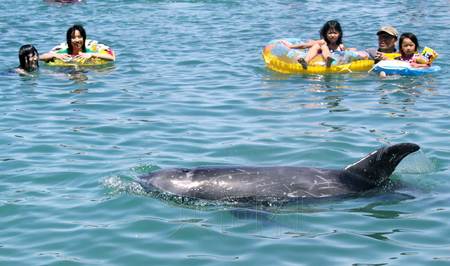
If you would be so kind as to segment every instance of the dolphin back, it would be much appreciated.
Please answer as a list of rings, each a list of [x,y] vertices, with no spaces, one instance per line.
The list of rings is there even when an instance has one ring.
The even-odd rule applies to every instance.
[[[383,147],[373,152],[356,162],[346,167],[343,172],[342,181],[356,190],[367,190],[375,187],[386,181],[394,171],[398,164],[408,155],[419,150],[420,148],[417,144],[411,143],[401,143]]]
[[[251,167],[247,166],[180,168],[163,169],[141,177],[139,183],[148,191],[160,191],[167,195],[179,196],[188,198],[237,202],[285,200],[328,198],[349,195],[374,188],[386,181],[403,158],[419,149],[418,145],[410,143],[402,143],[378,149],[365,157],[341,170],[304,167],[282,166]]]

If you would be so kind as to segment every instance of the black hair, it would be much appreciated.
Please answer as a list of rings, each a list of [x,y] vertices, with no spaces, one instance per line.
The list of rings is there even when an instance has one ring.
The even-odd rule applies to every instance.
[[[342,29],[340,23],[336,20],[329,20],[331,21],[327,21],[323,26],[320,31],[320,35],[329,45],[329,42],[326,36],[327,36],[327,33],[331,28],[339,33],[339,37],[337,41],[336,40],[336,45],[338,45],[342,44],[342,40],[343,34]]]
[[[82,52],[86,52],[86,33],[84,29],[81,25],[77,24],[75,25],[74,25],[67,30],[66,36],[66,40],[68,47],[68,54],[72,54],[73,53],[73,49],[71,41],[72,37],[72,34],[77,30],[78,30],[83,38],[83,41]]]
[[[419,45],[417,37],[413,33],[407,32],[406,33],[402,33],[399,39],[399,49],[402,55],[403,53],[402,48],[402,44],[405,38],[407,38],[411,40],[415,45],[415,52],[417,52],[419,48]]]
[[[30,66],[29,57],[30,55],[39,57],[39,54],[37,50],[34,46],[30,44],[27,44],[20,47],[18,55],[20,64],[20,68],[25,70],[26,71],[33,71],[31,64]],[[39,67],[38,61],[37,63],[37,67]]]

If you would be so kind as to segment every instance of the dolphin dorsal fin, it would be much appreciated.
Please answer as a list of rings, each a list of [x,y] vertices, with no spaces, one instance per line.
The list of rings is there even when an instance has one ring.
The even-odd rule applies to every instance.
[[[402,159],[408,155],[420,149],[420,147],[413,143],[401,143],[394,145],[383,147],[371,153],[354,163],[344,168],[344,179],[347,178],[346,183],[355,184],[356,187],[363,189],[369,189],[379,185],[388,179]]]

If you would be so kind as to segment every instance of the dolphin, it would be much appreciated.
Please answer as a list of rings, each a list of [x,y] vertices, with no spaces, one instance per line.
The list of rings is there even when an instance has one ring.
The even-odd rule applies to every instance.
[[[340,170],[289,166],[276,166],[256,167],[246,166],[182,168],[162,169],[140,177],[139,182],[147,192],[155,191],[188,198],[215,201],[248,202],[253,201],[271,201],[275,200],[290,201],[301,199],[316,199],[345,196],[363,192],[382,186],[389,178],[399,163],[408,155],[420,149],[418,145],[411,143],[402,143],[383,147],[369,154],[358,161]]]

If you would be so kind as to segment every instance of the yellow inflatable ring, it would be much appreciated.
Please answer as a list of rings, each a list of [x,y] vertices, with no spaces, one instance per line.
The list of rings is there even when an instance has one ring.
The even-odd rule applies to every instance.
[[[291,49],[281,46],[285,45],[285,40],[274,40],[264,47],[263,50],[262,55],[267,67],[274,71],[286,74],[315,74],[338,73],[362,72],[370,70],[374,66],[374,61],[365,59],[352,61],[348,63],[333,65],[327,68],[326,66],[317,64],[317,62],[310,62],[307,69],[303,69],[302,67],[291,53],[298,49]],[[274,52],[275,49],[281,49],[288,49],[281,52],[277,51]]]
[[[85,66],[89,67],[102,65],[114,63],[112,62],[114,61],[97,58],[92,57],[88,59],[76,57],[72,57],[68,60],[54,59],[48,62],[47,61],[47,65],[52,66],[62,67]],[[86,53],[97,53],[112,54],[113,50],[109,47],[103,44],[101,44],[94,40],[86,40]],[[54,47],[50,52],[61,53],[67,53],[67,43],[62,43],[59,45]]]

